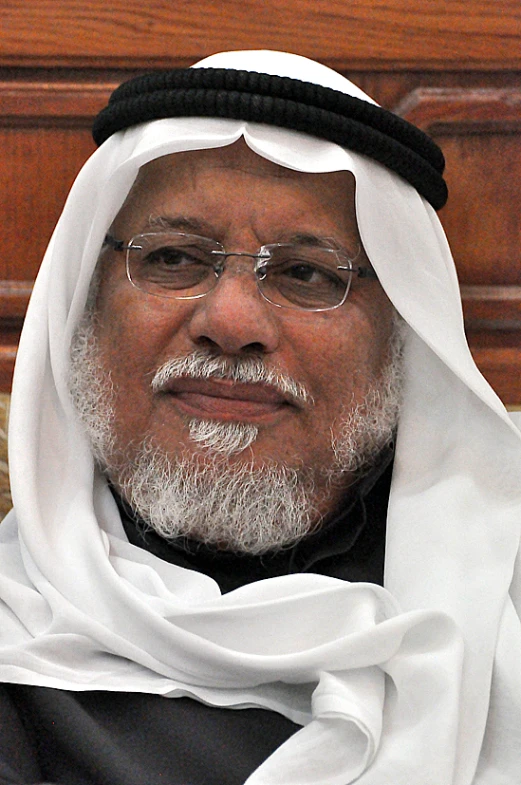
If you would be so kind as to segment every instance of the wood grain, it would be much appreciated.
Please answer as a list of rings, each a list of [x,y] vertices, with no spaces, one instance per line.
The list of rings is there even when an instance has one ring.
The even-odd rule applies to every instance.
[[[284,49],[322,60],[340,69],[359,67],[386,67],[399,70],[422,67],[446,70],[457,66],[467,69],[510,69],[521,67],[521,8],[519,0],[376,0],[264,0],[260,2],[237,0],[200,0],[196,4],[188,0],[150,0],[146,3],[129,0],[11,0],[3,4],[0,38],[0,65],[131,66],[145,68],[188,64],[205,55],[222,50],[252,48]]]
[[[91,127],[93,117],[106,105],[109,95],[119,83],[101,81],[97,82],[43,81],[34,82],[30,81],[12,80],[14,81],[0,81],[0,126],[31,127],[42,124]]]
[[[487,380],[506,404],[513,407],[520,404],[521,376],[521,353],[518,346],[514,348],[506,347],[500,348],[478,347],[473,348],[471,343],[471,348],[474,359],[479,368]]]
[[[7,433],[8,425],[9,402],[10,404],[9,396],[0,393],[0,522],[12,506],[11,502],[8,467]]]
[[[495,88],[471,88],[462,86],[455,88],[418,88],[412,91],[395,107],[394,111],[407,119],[412,123],[434,135],[446,133],[457,134],[484,131],[521,132],[521,87]]]
[[[450,196],[448,206],[441,211],[441,218],[450,240],[462,286],[462,296],[466,330],[476,361],[487,378],[506,401],[512,403],[521,401],[521,91],[518,87],[501,88],[417,88],[405,97],[397,107],[397,112],[432,135],[442,147],[447,161],[446,175]]]
[[[0,82],[0,145],[3,153],[0,159],[0,211],[8,228],[0,261],[0,281],[26,281],[34,278],[68,192],[77,173],[95,147],[90,131],[93,117],[105,103],[115,85],[111,83],[38,83]]]

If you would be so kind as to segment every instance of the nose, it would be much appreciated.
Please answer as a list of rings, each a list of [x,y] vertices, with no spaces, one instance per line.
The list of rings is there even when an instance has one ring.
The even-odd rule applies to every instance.
[[[211,345],[219,348],[224,354],[237,354],[250,351],[270,353],[275,351],[279,343],[279,319],[276,307],[267,302],[262,296],[257,285],[254,267],[255,260],[245,255],[236,256],[229,254],[226,259],[225,267],[213,289],[201,299],[194,301],[194,309],[189,325],[189,333],[193,342],[199,345]]]

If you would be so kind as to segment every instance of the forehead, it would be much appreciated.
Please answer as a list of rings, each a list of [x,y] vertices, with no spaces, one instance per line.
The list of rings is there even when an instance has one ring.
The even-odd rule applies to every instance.
[[[354,190],[354,178],[350,172],[307,173],[297,171],[281,166],[254,153],[241,139],[232,145],[210,149],[175,153],[155,159],[141,168],[134,184],[114,223],[114,228],[119,230],[144,228],[143,221],[176,214],[207,213],[217,221],[250,222],[287,218],[292,220],[329,223],[331,228],[355,225]]]

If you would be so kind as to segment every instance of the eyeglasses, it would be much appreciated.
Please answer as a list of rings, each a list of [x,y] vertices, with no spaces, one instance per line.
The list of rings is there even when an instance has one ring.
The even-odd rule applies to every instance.
[[[138,289],[151,295],[182,300],[201,298],[214,288],[224,271],[227,257],[234,256],[254,259],[253,269],[260,294],[274,306],[312,311],[324,311],[337,308],[345,302],[354,275],[363,278],[377,278],[371,267],[354,267],[353,263],[360,252],[360,248],[353,259],[331,240],[331,245],[302,242],[269,244],[261,247],[257,253],[227,252],[220,243],[212,239],[174,231],[162,231],[136,235],[126,244],[110,235],[106,236],[105,243],[116,251],[126,252],[126,270],[129,281]]]

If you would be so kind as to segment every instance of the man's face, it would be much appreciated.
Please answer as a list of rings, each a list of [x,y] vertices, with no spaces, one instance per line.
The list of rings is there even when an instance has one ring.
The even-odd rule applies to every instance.
[[[116,445],[129,453],[146,439],[173,459],[188,454],[205,463],[212,449],[198,445],[190,436],[190,423],[197,420],[255,425],[259,433],[249,448],[228,458],[231,465],[247,461],[255,466],[278,465],[316,470],[317,508],[322,515],[333,510],[346,489],[326,482],[327,469],[334,463],[332,440],[336,437],[341,415],[360,404],[377,380],[387,360],[392,321],[392,307],[377,281],[354,279],[347,301],[334,311],[312,312],[276,307],[263,299],[257,288],[251,260],[231,256],[216,287],[203,298],[183,301],[145,294],[130,284],[126,276],[123,254],[105,250],[97,306],[97,335],[103,366],[110,370],[114,391]],[[332,238],[345,248],[358,250],[359,240],[354,208],[354,181],[348,172],[319,174],[299,173],[278,166],[252,153],[242,141],[229,147],[176,154],[156,159],[142,168],[137,181],[113,225],[111,234],[127,243],[134,235],[174,224],[185,231],[219,240],[227,251],[256,253],[262,244],[285,242],[298,235]],[[264,384],[235,384],[217,379],[182,381],[154,390],[151,383],[157,370],[170,359],[188,356],[197,349],[224,358],[258,357],[267,368],[291,377],[309,393],[308,402],[297,401]],[[363,251],[356,263],[367,263]]]

